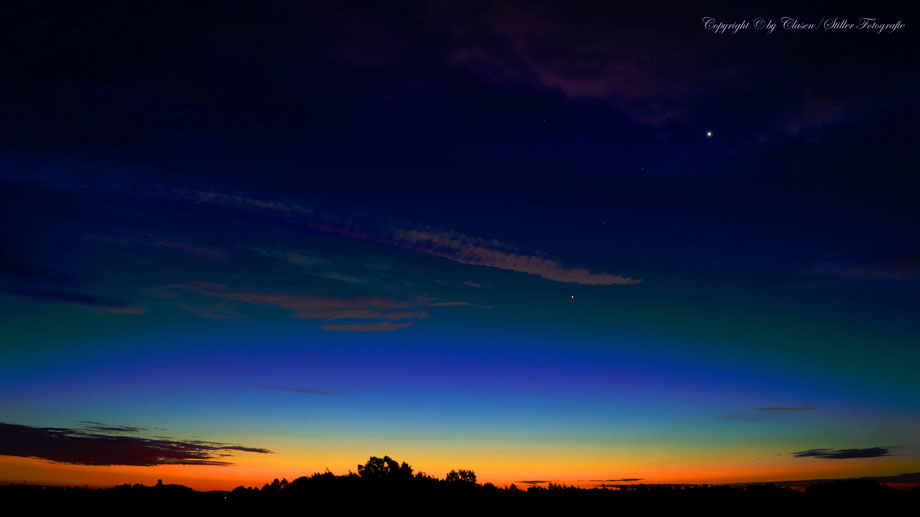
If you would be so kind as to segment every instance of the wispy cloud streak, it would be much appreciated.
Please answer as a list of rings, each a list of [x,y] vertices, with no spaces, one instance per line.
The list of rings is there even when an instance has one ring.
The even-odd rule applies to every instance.
[[[339,396],[344,394],[340,392],[312,388],[289,386],[260,386],[261,388],[271,390],[314,395],[325,396]]]
[[[159,289],[160,296],[171,297],[192,294],[217,299],[221,303],[236,302],[266,307],[274,307],[290,311],[292,317],[327,321],[358,320],[362,321],[321,325],[322,330],[338,332],[388,332],[411,326],[415,321],[429,317],[428,313],[420,308],[427,305],[434,306],[439,302],[432,302],[422,299],[414,301],[404,301],[378,297],[341,298],[293,293],[273,293],[248,290],[233,290],[222,284],[202,282],[187,282],[189,283],[168,285]],[[207,308],[194,311],[203,315],[208,315]],[[446,302],[449,306],[459,302]]]
[[[552,259],[520,251],[510,246],[494,240],[487,241],[456,233],[423,229],[409,230],[395,229],[393,233],[393,244],[434,255],[464,264],[486,266],[535,275],[553,281],[586,285],[624,285],[639,284],[641,280],[605,273],[595,273],[585,268],[567,268]]]
[[[818,410],[814,407],[800,406],[770,406],[768,407],[760,407],[755,409],[762,411],[805,411]]]
[[[317,296],[295,293],[272,293],[248,290],[233,290],[222,284],[202,282],[190,282],[182,284],[173,284],[165,287],[161,292],[167,296],[176,294],[183,291],[223,300],[239,302],[255,305],[281,308],[290,311],[295,318],[316,319],[331,321],[342,319],[382,319],[395,320],[424,318],[428,316],[423,310],[404,310],[416,306],[413,302],[374,297],[339,298],[324,296]]]
[[[321,326],[322,330],[331,331],[372,332],[387,332],[396,330],[410,326],[413,322],[398,323],[394,323],[387,321],[373,323],[330,324]]]
[[[813,449],[802,451],[792,453],[794,457],[801,458],[812,457],[826,459],[840,459],[871,458],[891,455],[889,448],[883,447],[870,447],[872,448],[856,449]]]
[[[815,268],[818,272],[847,278],[904,281],[915,281],[920,280],[920,255],[860,264],[822,264]]]

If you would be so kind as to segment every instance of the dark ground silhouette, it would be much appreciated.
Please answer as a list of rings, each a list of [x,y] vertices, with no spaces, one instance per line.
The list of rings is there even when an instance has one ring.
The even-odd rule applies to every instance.
[[[266,512],[311,513],[322,507],[353,511],[382,510],[434,514],[453,514],[460,510],[490,513],[509,512],[545,515],[584,512],[625,515],[635,513],[673,513],[702,510],[708,514],[806,514],[824,515],[830,512],[879,514],[902,513],[905,508],[917,509],[920,498],[920,488],[897,490],[873,480],[845,480],[812,484],[803,491],[769,484],[732,485],[627,485],[615,489],[581,488],[550,483],[546,487],[531,486],[524,490],[513,485],[505,487],[477,483],[474,471],[454,470],[442,479],[416,472],[407,464],[385,458],[372,457],[354,473],[337,476],[330,472],[313,474],[290,481],[276,479],[260,488],[239,487],[231,491],[199,492],[184,486],[159,483],[155,486],[124,485],[106,489],[67,488],[17,485],[0,486],[0,503],[6,508],[22,505],[34,513],[48,510],[103,509],[124,511],[166,511],[183,514],[194,512],[241,512],[262,516]]]

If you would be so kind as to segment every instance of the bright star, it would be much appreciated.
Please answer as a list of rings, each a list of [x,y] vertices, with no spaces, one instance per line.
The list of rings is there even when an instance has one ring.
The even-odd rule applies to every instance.
[[[706,132],[706,136],[709,138],[710,138],[714,135],[713,134],[711,130],[707,130]]]

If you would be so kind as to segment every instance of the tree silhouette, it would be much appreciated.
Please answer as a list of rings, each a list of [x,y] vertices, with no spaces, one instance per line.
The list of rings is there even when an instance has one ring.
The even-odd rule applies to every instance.
[[[400,464],[388,456],[381,458],[373,456],[363,465],[358,465],[358,473],[361,478],[367,480],[408,480],[412,478],[412,468],[405,462]]]
[[[452,470],[442,480],[420,473],[413,476],[407,463],[400,464],[388,457],[371,457],[365,465],[358,466],[360,474],[335,475],[328,471],[298,478],[291,482],[277,479],[259,489],[239,487],[230,492],[200,492],[178,485],[145,486],[138,484],[97,490],[20,485],[0,486],[0,501],[10,507],[51,507],[63,514],[75,508],[124,510],[139,508],[175,512],[241,515],[292,515],[315,503],[336,504],[347,501],[361,513],[380,513],[381,504],[395,503],[394,508],[420,507],[453,510],[470,501],[478,509],[488,508],[490,513],[537,515],[599,514],[617,508],[622,515],[648,513],[649,508],[676,515],[691,507],[701,509],[726,508],[734,514],[772,515],[783,514],[848,515],[855,510],[868,515],[900,515],[903,508],[916,507],[920,499],[920,489],[896,490],[874,480],[844,480],[810,485],[806,491],[772,485],[627,485],[615,490],[569,486],[554,483],[520,490],[514,484],[502,489],[489,483],[478,485],[473,470]]]
[[[460,469],[459,471],[455,470],[451,470],[446,476],[445,481],[455,483],[476,484],[476,476],[473,470],[468,470]]]

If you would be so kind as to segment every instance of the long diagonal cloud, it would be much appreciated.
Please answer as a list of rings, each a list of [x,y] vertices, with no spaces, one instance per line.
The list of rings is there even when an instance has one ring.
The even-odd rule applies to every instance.
[[[512,247],[495,241],[488,242],[458,233],[430,230],[410,230],[394,229],[393,234],[393,243],[398,246],[434,255],[464,264],[493,267],[506,270],[531,274],[553,281],[586,285],[627,285],[641,283],[641,280],[605,273],[594,273],[584,268],[567,268],[555,261],[541,256],[516,250]]]
[[[487,240],[453,232],[424,227],[408,228],[395,224],[363,227],[355,221],[343,222],[328,214],[322,215],[314,208],[291,203],[268,201],[216,192],[195,192],[180,193],[185,197],[197,203],[206,204],[229,205],[255,210],[282,213],[312,230],[354,238],[370,240],[385,245],[433,255],[463,264],[489,267],[535,275],[548,280],[565,283],[588,285],[627,285],[640,284],[642,280],[603,272],[595,273],[586,268],[570,268],[542,255],[521,250],[511,245],[494,240]]]
[[[234,452],[243,452],[265,454],[273,452],[267,449],[215,442],[193,440],[189,441],[121,435],[71,428],[34,427],[14,424],[0,423],[0,455],[46,459],[53,462],[97,466],[117,465],[150,466],[169,464],[226,466],[234,464],[224,459]],[[137,428],[125,429],[130,432]]]

